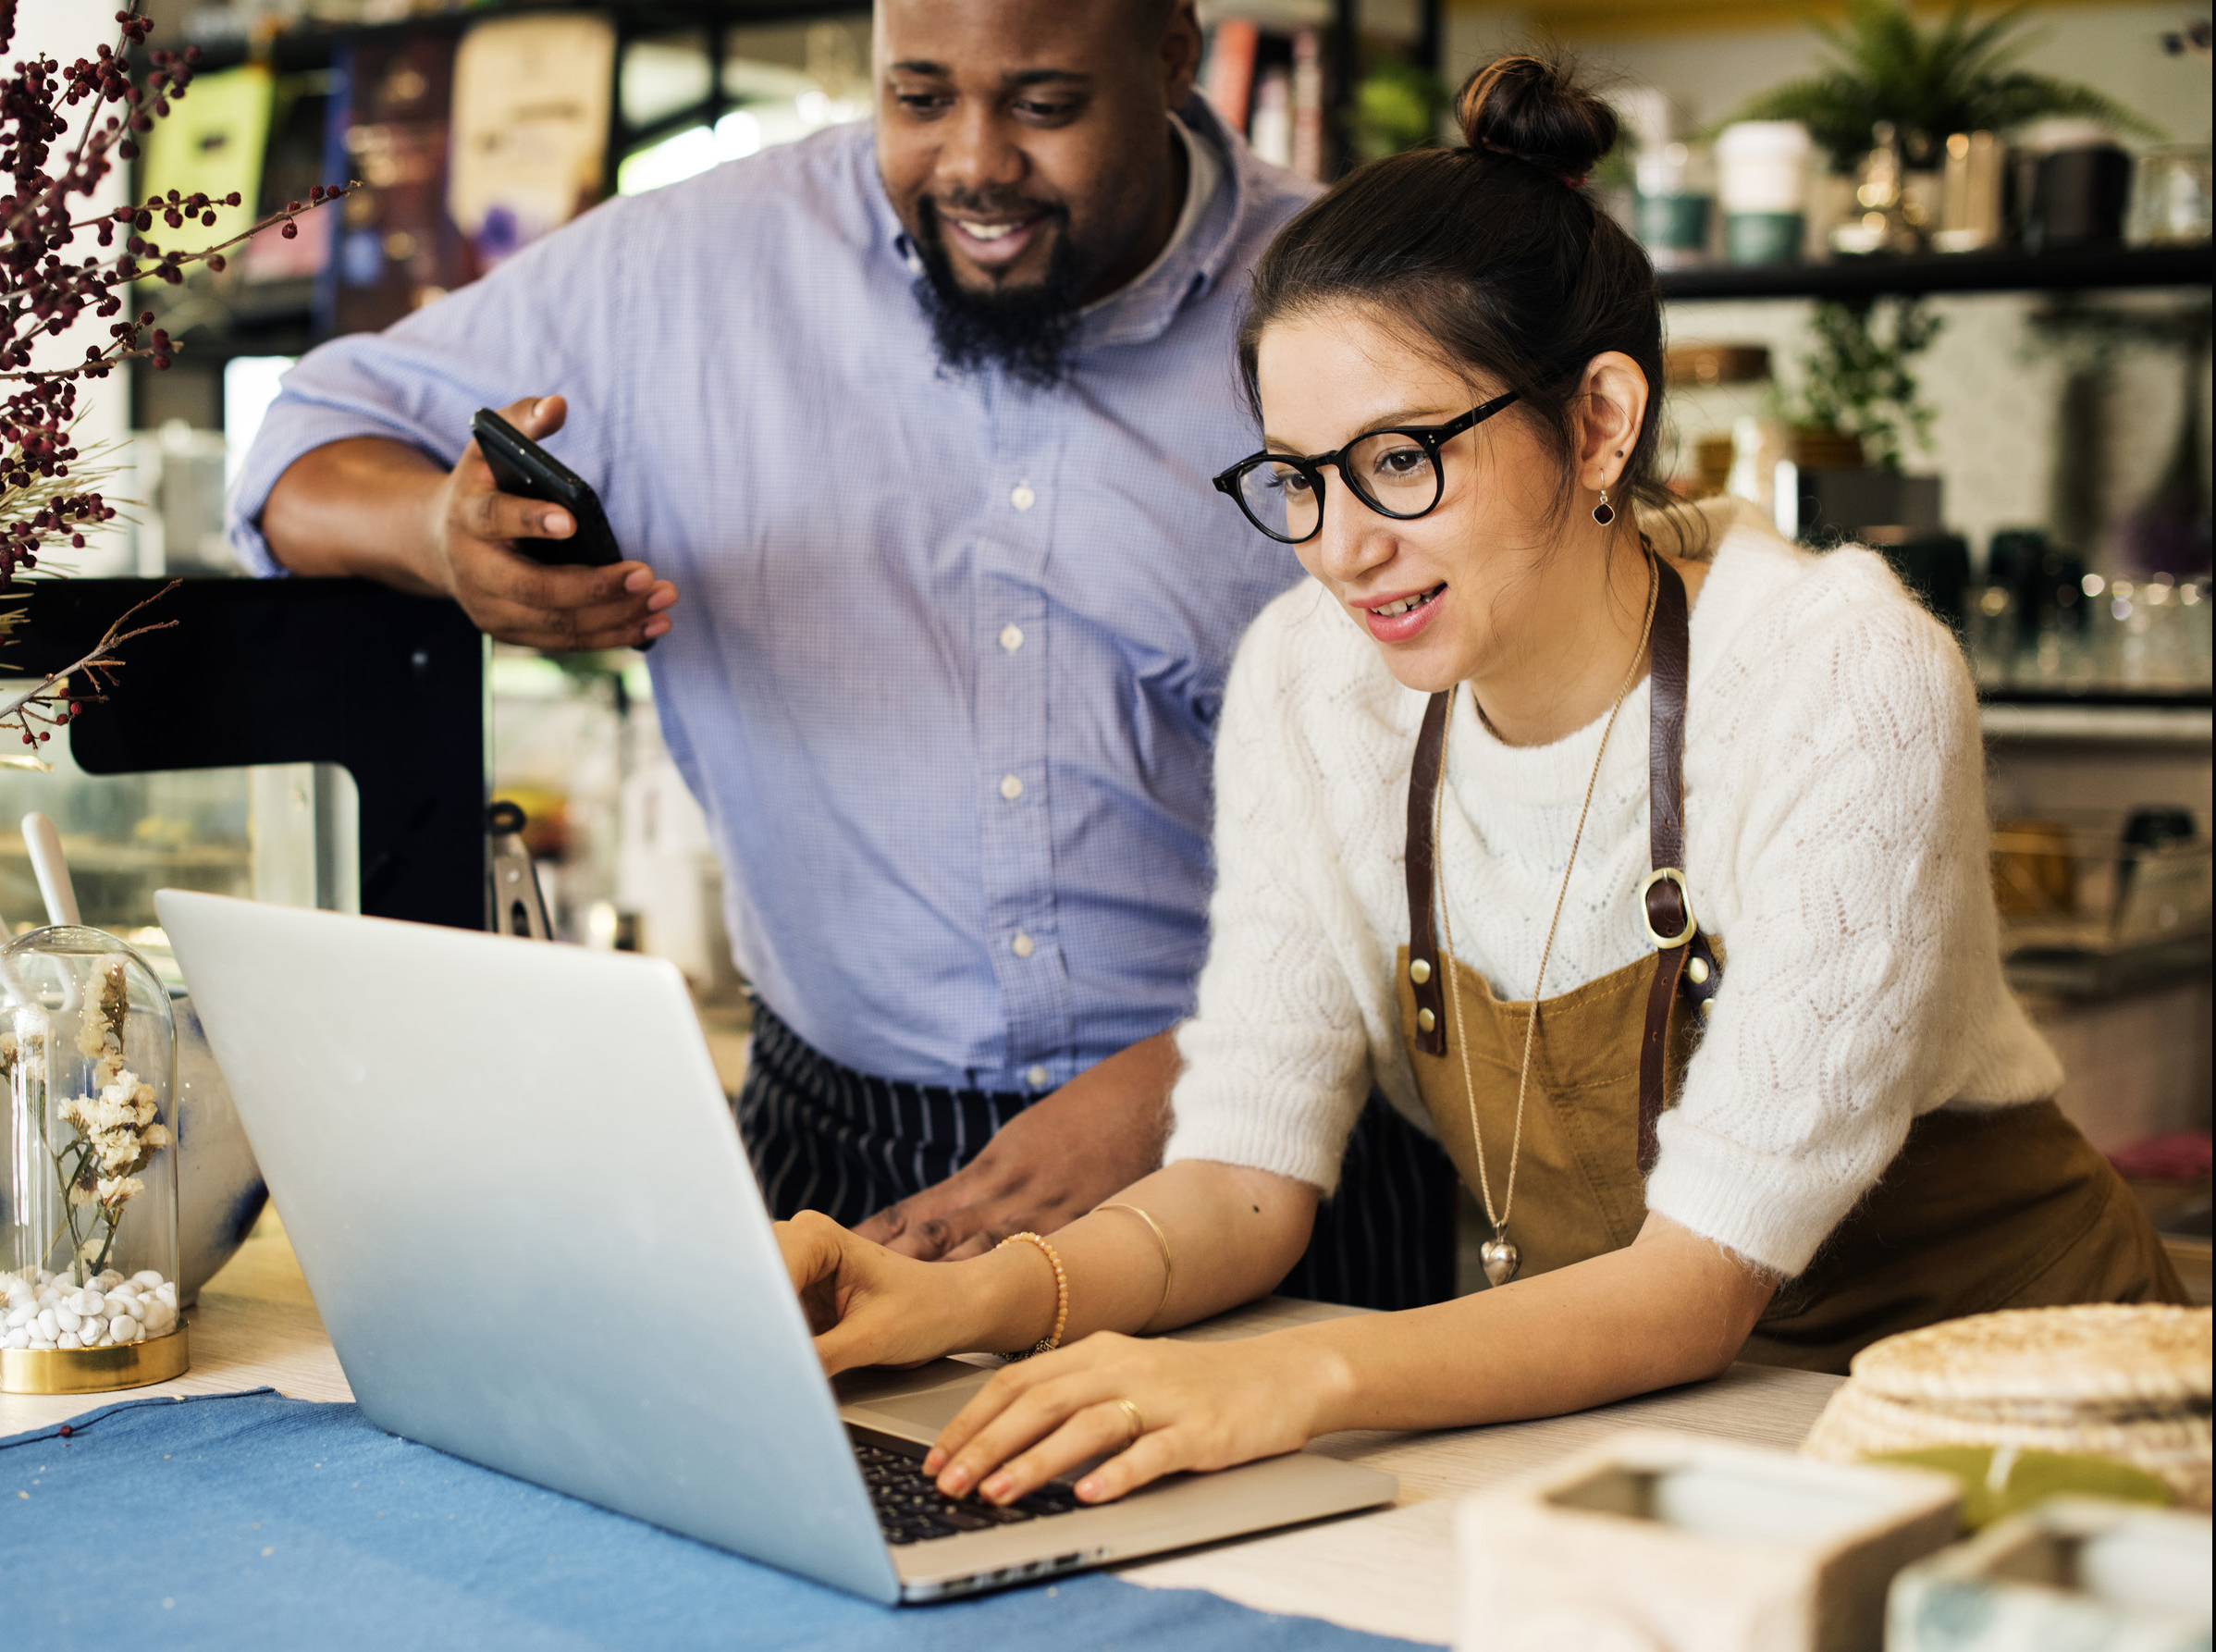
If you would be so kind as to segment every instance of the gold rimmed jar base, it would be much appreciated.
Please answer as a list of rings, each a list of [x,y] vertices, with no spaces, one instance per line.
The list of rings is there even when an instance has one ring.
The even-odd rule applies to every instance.
[[[57,1395],[101,1392],[134,1387],[168,1380],[183,1374],[189,1366],[188,1329],[181,1324],[171,1333],[125,1345],[73,1350],[0,1350],[0,1393],[25,1395]]]

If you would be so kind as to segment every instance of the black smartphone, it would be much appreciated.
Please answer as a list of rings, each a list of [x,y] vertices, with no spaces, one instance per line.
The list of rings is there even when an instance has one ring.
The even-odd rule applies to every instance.
[[[596,493],[590,486],[490,409],[479,409],[473,417],[472,431],[501,492],[560,505],[572,513],[576,531],[566,539],[523,538],[513,542],[519,553],[548,565],[609,566],[623,560]]]

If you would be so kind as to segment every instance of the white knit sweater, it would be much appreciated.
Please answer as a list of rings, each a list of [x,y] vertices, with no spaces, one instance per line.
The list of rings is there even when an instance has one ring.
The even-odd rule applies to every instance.
[[[2003,981],[1988,878],[1981,739],[1973,690],[1956,646],[1874,554],[1855,548],[1813,556],[1742,515],[1721,538],[1693,612],[1685,770],[1688,879],[1698,920],[1728,949],[1725,982],[1671,1111],[1663,1117],[1647,1205],[1765,1267],[1793,1276],[1890,1161],[1914,1117],[1943,1105],[1992,1108],[2051,1096],[2062,1070]],[[1424,697],[1397,684],[1372,642],[1327,596],[1307,584],[1267,607],[1241,646],[1229,683],[1219,740],[1212,950],[1179,1042],[1184,1061],[1166,1158],[1231,1162],[1334,1189],[1346,1139],[1374,1081],[1407,1117],[1430,1129],[1400,1039],[1393,968],[1408,923],[1403,868],[1408,783]],[[1459,955],[1505,998],[1528,999],[1602,722],[1545,747],[1508,747],[1491,735],[1465,694],[1457,703],[1440,857]],[[1649,950],[1633,894],[1647,864],[1647,684],[1629,696],[1610,739],[1544,987],[1550,998],[1633,962]]]

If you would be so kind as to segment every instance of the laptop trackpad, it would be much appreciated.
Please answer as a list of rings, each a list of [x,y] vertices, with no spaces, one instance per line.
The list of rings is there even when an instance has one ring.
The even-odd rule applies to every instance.
[[[910,1371],[870,1369],[843,1373],[832,1384],[843,1420],[920,1444],[930,1444],[991,1375],[992,1369],[942,1358]]]

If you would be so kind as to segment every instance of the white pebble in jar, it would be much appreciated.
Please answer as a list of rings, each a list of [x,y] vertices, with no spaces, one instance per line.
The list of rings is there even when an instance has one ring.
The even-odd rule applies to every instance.
[[[175,1333],[180,1326],[176,1284],[151,1268],[128,1276],[111,1268],[80,1283],[65,1274],[51,1274],[34,1268],[0,1275],[0,1347],[39,1352],[74,1352],[129,1346]]]

